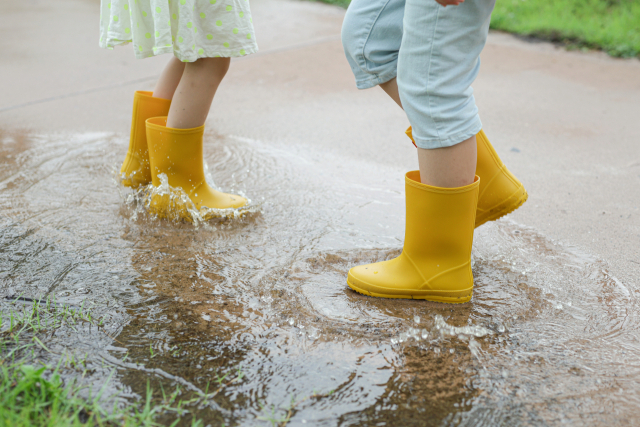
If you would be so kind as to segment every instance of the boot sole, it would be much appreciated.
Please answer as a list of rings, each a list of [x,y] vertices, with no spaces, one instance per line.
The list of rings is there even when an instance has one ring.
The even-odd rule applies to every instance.
[[[528,193],[522,184],[519,189],[502,204],[488,212],[485,217],[476,221],[475,229],[476,228],[490,221],[494,221],[507,215],[515,211],[526,202],[528,198]]]
[[[469,302],[472,297],[472,290],[468,296],[460,297],[450,297],[430,294],[416,295],[403,295],[381,294],[364,290],[357,287],[348,280],[347,281],[348,286],[354,291],[366,296],[383,298],[402,299],[413,299],[452,304],[459,304]],[[461,291],[465,293],[469,291]]]

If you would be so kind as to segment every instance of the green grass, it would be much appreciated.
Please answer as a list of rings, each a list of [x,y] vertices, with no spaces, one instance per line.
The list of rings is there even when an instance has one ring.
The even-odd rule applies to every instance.
[[[347,8],[349,5],[350,4],[350,0],[319,0],[322,2],[334,5],[340,6],[344,8]]]
[[[640,57],[640,0],[498,0],[492,16],[491,28],[530,37],[561,43],[570,48],[600,49],[615,57]],[[346,8],[351,0],[320,0],[326,3],[338,5]]]
[[[2,426],[26,427],[31,426],[63,427],[68,426],[124,426],[128,427],[147,426],[160,426],[155,421],[156,416],[168,411],[179,411],[174,405],[176,395],[169,396],[165,402],[154,402],[152,390],[148,387],[146,398],[142,405],[134,404],[119,408],[115,406],[109,411],[99,404],[100,392],[88,398],[80,397],[80,393],[86,388],[71,380],[65,385],[57,370],[45,365],[37,367],[21,363],[5,365],[0,370],[0,422]]]
[[[93,318],[90,311],[57,304],[50,300],[43,302],[34,301],[31,305],[0,312],[0,426],[22,427],[33,426],[61,427],[74,426],[121,426],[132,427],[161,425],[155,421],[159,415],[174,414],[177,422],[188,412],[183,406],[190,404],[198,404],[212,397],[207,394],[185,402],[178,399],[180,389],[167,396],[163,391],[159,398],[147,385],[146,396],[139,402],[131,402],[107,408],[100,404],[103,390],[90,390],[78,380],[88,375],[87,357],[78,359],[72,354],[57,354],[47,347],[47,337],[59,330],[74,329],[82,323],[88,323],[93,327],[100,328],[102,321]],[[196,426],[202,424],[193,417],[192,425]]]
[[[561,0],[557,1],[541,0],[499,0],[496,4],[492,17],[491,28],[566,44],[570,48],[602,49],[614,57],[640,57],[640,0]]]

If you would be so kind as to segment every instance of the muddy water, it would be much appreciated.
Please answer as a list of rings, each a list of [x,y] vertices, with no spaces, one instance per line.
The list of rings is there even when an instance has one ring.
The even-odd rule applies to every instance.
[[[51,351],[85,354],[91,369],[85,380],[98,387],[113,373],[107,395],[121,400],[143,395],[148,381],[155,389],[180,387],[184,398],[215,391],[191,409],[209,425],[274,425],[288,420],[289,426],[560,425],[568,422],[593,425],[634,425],[640,402],[640,372],[638,291],[609,274],[605,263],[573,247],[554,242],[523,225],[504,220],[481,227],[476,233],[473,253],[476,287],[472,303],[456,306],[425,302],[373,299],[356,294],[346,287],[346,272],[353,265],[397,256],[404,234],[403,170],[282,144],[208,133],[205,153],[212,180],[221,188],[247,194],[259,208],[242,219],[216,221],[197,226],[152,219],[132,192],[115,183],[114,174],[127,143],[121,134],[49,135],[2,132],[0,176],[0,275],[2,296],[55,297],[58,301],[88,307],[106,320],[104,329],[86,328],[49,338]],[[3,298],[3,310],[11,304]]]

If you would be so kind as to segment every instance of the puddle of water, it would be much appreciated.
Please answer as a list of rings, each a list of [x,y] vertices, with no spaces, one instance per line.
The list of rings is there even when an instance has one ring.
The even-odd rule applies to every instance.
[[[242,193],[254,200],[256,210],[240,218],[190,224],[156,220],[145,213],[143,197],[116,185],[112,177],[127,143],[121,136],[109,134],[49,135],[2,133],[0,191],[0,270],[1,296],[20,295],[32,298],[52,296],[66,304],[84,305],[106,320],[102,332],[87,327],[53,336],[47,345],[61,351],[86,354],[91,371],[85,381],[102,385],[112,370],[116,373],[106,398],[120,391],[122,399],[143,395],[147,382],[170,389],[178,384],[184,393],[216,392],[193,409],[208,425],[264,426],[291,416],[287,425],[349,426],[370,425],[555,425],[569,423],[632,425],[639,403],[638,373],[640,369],[637,290],[609,275],[604,263],[575,248],[553,242],[530,228],[505,220],[477,229],[473,254],[476,286],[472,303],[456,306],[419,301],[373,299],[351,292],[346,285],[346,273],[351,266],[398,256],[404,233],[403,171],[318,151],[234,137],[208,135],[205,154],[213,180],[224,190]]]

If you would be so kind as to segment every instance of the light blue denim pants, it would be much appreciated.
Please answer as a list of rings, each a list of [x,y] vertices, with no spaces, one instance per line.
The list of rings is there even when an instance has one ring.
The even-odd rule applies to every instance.
[[[366,89],[397,78],[401,102],[413,129],[413,137],[418,147],[428,149],[452,146],[466,140],[480,131],[482,127],[471,86],[478,73],[480,64],[479,56],[486,42],[491,14],[496,0],[467,0],[460,5],[443,7],[434,0],[352,0],[345,17],[342,29],[342,40],[346,55],[355,77],[358,89]]]

